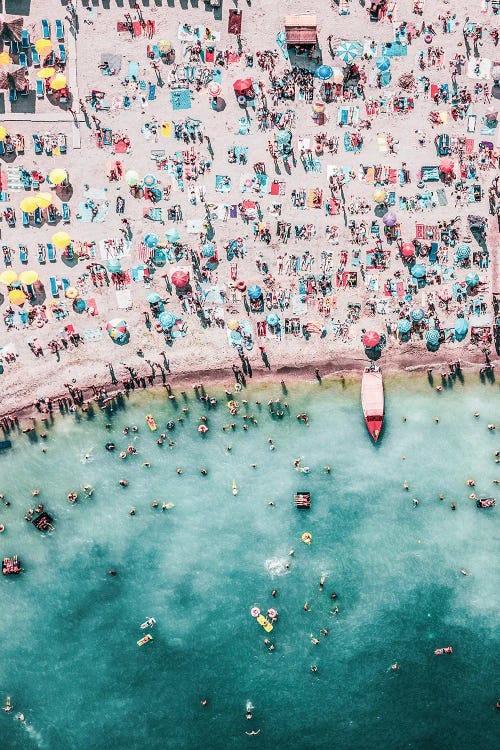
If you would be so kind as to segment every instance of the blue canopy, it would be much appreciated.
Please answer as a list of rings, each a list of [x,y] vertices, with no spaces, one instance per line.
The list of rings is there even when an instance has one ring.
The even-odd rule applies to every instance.
[[[479,283],[480,281],[479,277],[477,273],[472,272],[472,273],[467,274],[466,278],[465,279],[467,286],[471,287],[472,288],[476,287]]]
[[[331,66],[323,64],[317,68],[315,73],[318,78],[322,80],[326,80],[330,79],[333,75],[333,70]]]
[[[255,300],[260,298],[262,296],[262,292],[261,288],[257,285],[253,285],[248,288],[248,295],[251,299]]]
[[[410,311],[410,316],[414,322],[418,322],[422,321],[425,317],[425,311],[421,308],[415,308]]]
[[[411,271],[411,275],[415,278],[419,279],[424,277],[426,274],[426,267],[421,264],[416,264],[412,267]]]
[[[158,320],[163,329],[167,329],[171,328],[175,323],[177,318],[175,314],[169,311],[165,311],[159,315]]]
[[[149,248],[155,248],[159,241],[157,236],[151,233],[148,233],[144,238],[144,244]]]
[[[403,334],[404,334],[408,333],[411,329],[412,326],[410,321],[408,319],[404,318],[398,321],[398,331]]]
[[[428,344],[432,346],[436,346],[439,345],[440,335],[439,330],[435,328],[432,328],[425,332],[425,337]]]
[[[468,330],[468,324],[465,318],[457,318],[454,325],[455,334],[457,338],[462,338],[467,334]]]
[[[464,260],[470,257],[470,247],[466,244],[460,244],[457,248],[456,252],[456,256],[458,260]]]
[[[269,325],[273,327],[279,324],[280,320],[279,316],[275,313],[270,313],[266,316],[266,320]]]

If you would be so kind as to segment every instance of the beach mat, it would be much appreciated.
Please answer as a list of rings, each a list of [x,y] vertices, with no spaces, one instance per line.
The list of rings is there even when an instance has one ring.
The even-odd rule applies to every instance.
[[[242,18],[242,11],[235,9],[229,9],[228,28],[228,33],[237,35],[241,34]]]
[[[175,110],[187,109],[191,108],[191,94],[189,89],[179,89],[171,91],[171,98],[172,108]]]

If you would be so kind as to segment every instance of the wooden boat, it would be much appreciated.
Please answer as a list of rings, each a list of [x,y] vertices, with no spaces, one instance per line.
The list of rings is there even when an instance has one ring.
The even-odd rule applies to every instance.
[[[380,368],[372,364],[364,370],[362,379],[361,392],[362,408],[366,426],[373,441],[377,442],[380,436],[382,429],[384,417],[384,397],[382,373]]]

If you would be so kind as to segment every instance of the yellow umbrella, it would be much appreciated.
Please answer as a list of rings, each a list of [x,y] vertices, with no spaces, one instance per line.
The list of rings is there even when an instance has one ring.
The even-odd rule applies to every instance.
[[[227,326],[230,330],[237,330],[239,327],[239,321],[235,319],[232,319],[228,321]]]
[[[27,285],[31,285],[38,281],[39,277],[37,272],[33,270],[25,270],[19,274],[19,280],[23,284]]]
[[[8,134],[6,129],[2,126],[0,126],[0,141],[4,141],[6,137]]]
[[[36,40],[34,45],[36,51],[39,55],[46,56],[52,51],[53,47],[52,42],[48,39],[41,38]]]
[[[27,297],[23,291],[19,289],[14,289],[9,292],[8,296],[9,300],[12,304],[18,305],[22,305],[26,301]]]
[[[386,200],[387,196],[386,191],[380,188],[379,188],[374,192],[373,197],[374,201],[378,203],[382,203]]]
[[[60,73],[57,73],[51,80],[49,85],[52,90],[58,91],[66,87],[67,81],[67,77]]]
[[[79,293],[76,287],[72,286],[71,286],[67,288],[65,292],[65,296],[70,299],[76,299]]]
[[[161,53],[168,53],[171,49],[172,46],[169,40],[162,40],[158,42],[158,47]]]
[[[5,51],[0,53],[0,65],[6,65],[11,63],[11,59],[8,53],[8,52]]]
[[[37,199],[33,196],[28,196],[23,199],[20,204],[20,208],[22,212],[29,213],[33,213],[38,207]]]
[[[42,192],[32,198],[37,202],[37,206],[40,208],[48,208],[52,203],[52,195],[46,192]]]
[[[51,170],[48,176],[49,180],[52,184],[58,185],[65,181],[68,177],[67,173],[64,169],[60,168],[56,168]]]
[[[52,77],[56,72],[55,68],[51,67],[47,67],[42,69],[37,73],[37,77],[41,79],[47,79]]]
[[[0,281],[6,285],[10,285],[18,279],[18,274],[10,269],[8,269],[0,274]]]
[[[52,236],[51,240],[54,245],[59,248],[64,248],[68,247],[71,243],[71,237],[66,232],[60,231],[62,232],[58,232]]]

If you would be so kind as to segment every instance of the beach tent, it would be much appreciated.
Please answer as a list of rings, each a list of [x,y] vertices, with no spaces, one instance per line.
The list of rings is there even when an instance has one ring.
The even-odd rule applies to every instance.
[[[317,21],[315,15],[304,14],[300,15],[291,15],[284,18],[286,44],[290,46],[304,46],[315,45],[317,40]]]

